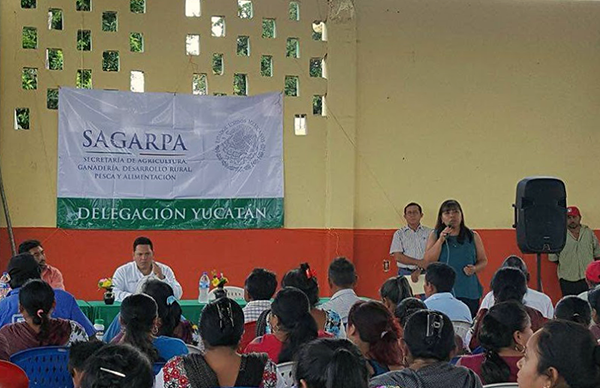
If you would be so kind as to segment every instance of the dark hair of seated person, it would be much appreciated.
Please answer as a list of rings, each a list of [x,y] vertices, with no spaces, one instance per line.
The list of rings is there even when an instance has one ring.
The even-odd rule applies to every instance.
[[[328,270],[328,276],[329,280],[332,284],[341,288],[351,288],[355,285],[357,278],[354,264],[344,257],[338,257],[333,260],[330,264]]]
[[[244,287],[250,298],[255,301],[262,300],[270,300],[273,296],[277,287],[277,279],[275,273],[263,268],[254,268],[245,281]]]
[[[295,379],[299,388],[306,386],[306,388],[368,388],[368,372],[365,360],[358,348],[346,339],[323,338],[312,341],[302,347],[299,351],[296,358]]]
[[[226,297],[222,297],[206,305],[202,312],[199,323],[200,332],[205,348],[210,349],[217,347],[227,347],[235,349],[237,348],[243,334],[244,328],[244,317],[242,308],[236,302],[231,299]]]
[[[46,346],[50,336],[49,327],[50,313],[54,306],[55,300],[55,296],[54,291],[49,284],[40,279],[32,279],[25,283],[21,289],[18,296],[20,306],[31,318],[34,325],[39,326],[39,332],[37,338],[41,346]]]
[[[530,323],[529,315],[523,306],[517,302],[513,301],[499,303],[491,307],[483,319],[479,336],[479,341],[484,350],[485,358],[481,366],[481,374],[486,384],[490,384],[508,382],[510,377],[511,371],[509,366],[499,353],[503,348],[513,348],[516,346],[514,338],[514,332],[524,332]]]
[[[555,387],[578,388],[598,388],[600,384],[600,347],[589,329],[578,323],[558,319],[546,323],[543,328],[536,332],[528,344],[527,352],[535,351],[538,357],[537,374],[543,376],[552,376],[552,370],[558,372],[558,379],[551,385]],[[521,365],[528,357],[527,356],[520,361]],[[529,345],[534,342],[533,346]],[[522,366],[520,374],[523,370]]]
[[[388,279],[383,283],[379,291],[381,296],[382,300],[386,299],[390,301],[393,305],[398,305],[401,301],[405,299],[413,296],[412,290],[408,281],[405,276],[397,276]]]
[[[596,323],[600,322],[600,286],[596,286],[596,287],[588,292],[588,298],[591,309],[595,310],[595,314]]]
[[[299,268],[292,269],[285,274],[281,282],[282,287],[294,287],[305,293],[309,300],[312,309],[319,303],[319,286],[316,277],[312,275],[310,267],[308,263],[302,263]]]
[[[526,277],[521,270],[511,267],[500,267],[495,273],[491,282],[491,287],[495,302],[498,303],[504,302],[512,300],[523,304],[523,299],[527,291],[527,282]]]
[[[307,296],[300,290],[294,287],[285,287],[277,293],[272,304],[271,314],[277,318],[279,323],[279,329],[287,334],[281,351],[278,358],[279,363],[291,361],[296,353],[302,345],[316,338],[318,334],[317,325],[310,312],[310,305]]]
[[[394,312],[395,317],[397,318],[399,322],[401,327],[404,327],[409,317],[414,313],[421,310],[427,309],[425,303],[421,300],[412,296],[401,301],[396,308]]]
[[[12,257],[9,261],[7,268],[7,272],[10,276],[9,286],[13,289],[19,288],[24,285],[28,280],[35,279],[41,279],[41,268],[31,253],[22,253]]]
[[[97,351],[106,345],[106,343],[99,341],[80,341],[72,344],[69,348],[69,358],[67,368],[73,379],[75,386],[79,386],[82,377],[85,364],[88,359]]]
[[[153,298],[145,294],[134,294],[125,298],[121,304],[120,317],[124,331],[123,342],[130,344],[138,349],[148,357],[151,362],[157,361],[159,357],[158,352],[153,343],[152,332],[156,322],[157,314],[157,305]]]
[[[427,267],[427,271],[425,275],[425,281],[435,287],[437,293],[446,293],[451,292],[455,284],[456,274],[455,270],[447,264],[439,262],[434,262]]]
[[[455,348],[455,335],[453,325],[450,319],[444,314],[438,311],[426,310],[421,310],[412,314],[408,319],[404,328],[404,334],[403,339],[410,353],[409,358],[413,360],[422,359],[442,361],[449,361],[451,357],[451,353]]]
[[[158,309],[158,315],[161,323],[157,335],[162,336],[174,337],[174,330],[181,323],[182,310],[180,305],[174,296],[173,288],[165,282],[158,280],[148,280],[143,287],[143,292],[153,298],[157,305]]]
[[[154,375],[151,364],[148,358],[136,348],[127,344],[111,344],[105,346],[94,353],[86,362],[84,368],[83,377],[81,383],[81,388],[152,388],[154,385]]]
[[[592,319],[592,314],[590,304],[577,296],[571,295],[562,298],[557,304],[555,310],[555,318],[566,320],[581,324],[586,327],[590,326]]]

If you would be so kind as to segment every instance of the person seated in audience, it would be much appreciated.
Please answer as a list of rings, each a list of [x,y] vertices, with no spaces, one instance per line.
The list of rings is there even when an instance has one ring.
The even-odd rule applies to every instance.
[[[496,304],[489,309],[488,313],[483,319],[479,337],[479,341],[484,350],[482,354],[461,357],[458,364],[473,370],[480,378],[483,384],[491,384],[509,382],[516,382],[518,369],[517,363],[523,356],[527,342],[533,333],[529,316],[522,305],[513,301]]]
[[[517,380],[519,388],[600,388],[600,349],[590,331],[579,324],[573,322],[561,320],[547,322],[542,329],[534,333],[527,343],[525,355],[518,363],[519,370]]]
[[[554,307],[551,299],[548,295],[528,287],[525,295],[523,299],[524,304],[541,312],[544,317],[548,319],[553,319],[554,315]],[[504,261],[500,267],[508,267],[520,269],[526,277],[528,283],[530,279],[530,274],[524,261],[519,257],[515,255],[509,255]],[[485,296],[481,303],[480,309],[488,309],[494,305],[494,299],[493,292],[489,291]]]
[[[277,381],[276,366],[265,353],[238,354],[236,350],[241,339],[244,328],[244,316],[241,307],[234,301],[226,297],[222,297],[208,304],[204,309],[200,318],[200,333],[206,350],[204,354],[192,354],[181,357],[176,357],[167,362],[156,378],[156,387],[177,388],[248,387],[256,387],[275,388]]]
[[[418,311],[427,309],[425,303],[421,300],[417,298],[413,297],[409,297],[400,302],[396,308],[394,314],[400,325],[401,329],[403,329],[409,317],[414,313]]]
[[[168,266],[154,260],[153,242],[148,237],[139,237],[134,240],[133,247],[133,261],[118,267],[112,278],[115,297],[115,301],[122,301],[128,296],[141,291],[145,282],[152,279],[156,279],[168,283],[172,288],[177,299],[180,299],[183,293],[182,287],[176,279],[173,270]]]
[[[347,333],[338,313],[333,310],[323,310],[316,307],[319,303],[319,287],[317,279],[314,273],[311,269],[308,263],[302,263],[299,268],[288,271],[284,276],[281,283],[282,287],[295,287],[304,292],[308,298],[311,308],[311,314],[317,323],[317,327],[321,330],[339,338],[345,338]]]
[[[360,351],[348,340],[340,339],[324,338],[315,340],[302,347],[298,353],[294,377],[298,388],[331,388],[335,387],[352,388],[368,388],[368,373],[365,361]]]
[[[27,253],[31,254],[41,267],[41,279],[47,282],[54,289],[59,289],[63,290],[65,289],[63,277],[62,273],[56,268],[47,263],[44,249],[40,241],[31,239],[33,240],[27,240],[21,243],[18,248],[18,254]]]
[[[566,320],[581,324],[585,327],[590,327],[592,320],[592,313],[590,305],[587,301],[580,298],[577,296],[571,295],[563,297],[557,304],[555,311],[555,318],[558,319]]]
[[[340,315],[342,322],[346,325],[349,311],[354,303],[360,300],[354,291],[354,287],[358,278],[353,263],[343,257],[335,258],[330,264],[328,271],[328,280],[330,288],[333,294],[330,300],[320,306],[324,310],[332,310],[336,312]]]
[[[399,341],[400,335],[400,327],[390,312],[382,303],[374,301],[359,301],[353,305],[349,312],[348,321],[348,337],[359,349],[367,361],[369,373],[369,377],[377,376],[395,369],[400,369],[402,365],[402,360],[403,356]]]
[[[453,268],[444,263],[438,262],[434,262],[427,267],[427,271],[425,275],[424,288],[425,294],[427,298],[424,302],[428,309],[442,312],[448,316],[452,321],[458,321],[472,323],[472,317],[468,306],[461,301],[455,298],[452,292],[456,278],[456,273]]]
[[[600,343],[600,286],[597,286],[596,288],[590,291],[588,296],[592,312],[592,325],[590,329],[592,333],[595,337]]]
[[[23,317],[19,310],[19,295],[21,288],[28,280],[35,279],[40,279],[40,274],[41,268],[33,256],[28,253],[22,253],[11,258],[8,264],[7,271],[10,277],[10,287],[13,289],[0,302],[0,327],[12,323],[23,321]],[[73,320],[79,323],[90,337],[96,333],[93,325],[77,304],[76,299],[69,293],[60,289],[54,289],[56,306],[52,313],[52,317]]]
[[[589,289],[579,294],[578,297],[579,297],[587,301],[588,300],[589,292],[596,288],[600,283],[600,260],[593,261],[587,266],[585,274],[585,279]]]
[[[27,282],[21,289],[19,293],[19,310],[25,321],[4,326],[0,330],[0,360],[7,360],[15,353],[26,349],[45,346],[68,346],[77,341],[87,341],[88,337],[83,327],[74,321],[62,319],[51,318],[51,312],[55,305],[54,290],[45,282],[40,279],[35,279]]]
[[[271,307],[270,322],[270,326],[272,330],[272,334],[266,334],[256,338],[245,348],[244,353],[259,352],[265,352],[274,363],[281,363],[291,361],[301,345],[318,337],[318,329],[315,321],[310,312],[310,305],[308,299],[304,293],[296,288],[292,287],[285,287],[277,293]]]
[[[404,388],[431,387],[458,388],[482,388],[481,382],[479,378],[473,371],[463,367],[458,367],[448,363],[455,351],[455,335],[451,320],[443,313],[430,310],[422,310],[414,313],[409,317],[404,329],[402,344],[408,367],[399,371],[392,371],[373,378],[369,382],[369,387],[390,386],[396,386]]]
[[[83,376],[81,382],[81,388],[153,388],[154,382],[154,375],[151,364],[147,357],[136,348],[130,345],[124,344],[113,344],[105,346],[94,353],[84,365]]]
[[[255,322],[261,314],[262,312],[271,308],[271,299],[275,293],[277,286],[277,279],[275,274],[267,269],[259,268],[254,268],[245,280],[244,289],[244,298],[248,304],[243,308],[244,318],[244,323]]]
[[[186,354],[188,353],[188,349],[183,341],[177,338],[163,336],[159,336],[158,319],[158,308],[154,299],[146,294],[135,294],[127,297],[122,301],[120,313],[121,324],[124,328],[124,335],[120,338],[115,338],[112,343],[127,343],[137,348],[149,358],[151,362],[166,361],[175,356]]]
[[[389,309],[391,313],[394,313],[395,309],[400,302],[405,299],[413,296],[412,290],[406,277],[404,276],[397,276],[388,279],[384,282],[379,291],[383,304]]]
[[[523,298],[527,290],[527,281],[523,272],[515,268],[508,267],[504,267],[497,270],[492,279],[491,286],[495,301],[495,303],[499,303],[509,301],[514,301],[523,304]],[[483,319],[489,310],[481,309],[477,316],[473,328],[473,334],[470,343],[470,349],[474,351],[479,347],[479,334]],[[539,311],[528,306],[524,306],[531,320],[531,327],[534,332],[541,328],[543,324],[547,321]]]
[[[71,345],[69,349],[69,359],[67,367],[72,378],[73,382],[75,388],[80,388],[85,363],[92,355],[94,353],[106,345],[104,342],[98,341],[80,342],[76,342]]]
[[[198,345],[198,333],[193,324],[182,316],[182,309],[174,295],[173,290],[167,283],[157,280],[148,280],[143,287],[142,292],[154,299],[158,307],[158,336],[164,336],[168,337],[179,338],[187,344]],[[120,320],[120,313],[113,320],[106,332],[103,341],[110,342],[117,337],[116,343],[123,335]]]

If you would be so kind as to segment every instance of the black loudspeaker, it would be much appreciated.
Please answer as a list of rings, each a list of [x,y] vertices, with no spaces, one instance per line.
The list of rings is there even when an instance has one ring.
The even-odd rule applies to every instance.
[[[557,253],[563,249],[566,241],[566,191],[564,183],[559,178],[547,177],[528,177],[518,182],[516,193],[515,216],[515,224],[518,246],[523,253]]]

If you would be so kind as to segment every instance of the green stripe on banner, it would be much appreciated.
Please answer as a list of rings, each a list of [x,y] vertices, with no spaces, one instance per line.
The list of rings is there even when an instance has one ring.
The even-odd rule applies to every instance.
[[[57,224],[59,228],[74,229],[112,229],[129,230],[152,229],[236,229],[259,228],[278,228],[283,227],[283,198],[185,199],[113,199],[91,198],[58,198],[57,213]]]

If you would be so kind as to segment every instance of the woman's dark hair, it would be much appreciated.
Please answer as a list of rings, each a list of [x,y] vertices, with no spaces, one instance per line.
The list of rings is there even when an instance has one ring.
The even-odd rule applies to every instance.
[[[222,297],[210,303],[203,309],[199,324],[200,333],[203,341],[206,348],[223,347],[237,348],[244,331],[244,316],[242,308],[236,302],[231,299],[226,297]]]
[[[527,283],[530,279],[530,274],[528,270],[527,266],[523,259],[518,256],[514,255],[509,255],[503,262],[501,266],[502,267],[507,267],[516,268],[522,271],[526,277]]]
[[[82,388],[152,388],[154,384],[154,375],[151,364],[147,357],[134,347],[126,344],[111,344],[103,347],[92,355],[85,363],[81,385]]]
[[[272,315],[276,316],[279,320],[279,328],[288,334],[278,358],[278,363],[290,361],[302,345],[316,338],[318,333],[317,325],[314,319],[310,313],[310,305],[307,297],[303,292],[296,288],[292,287],[283,287],[276,295],[272,304]]]
[[[33,324],[40,326],[40,332],[36,335],[41,346],[48,345],[47,341],[50,335],[49,328],[50,311],[53,307],[55,300],[55,296],[54,291],[49,284],[39,279],[34,279],[26,282],[21,288],[18,296],[20,305],[27,313],[31,317]]]
[[[591,308],[588,302],[576,296],[572,295],[563,297],[557,304],[555,310],[555,318],[571,321],[585,326],[586,328],[590,326],[592,318],[591,315]]]
[[[380,289],[380,294],[381,298],[386,298],[396,305],[406,298],[413,297],[412,290],[408,281],[406,277],[402,276],[397,276],[387,279],[382,285]]]
[[[365,360],[356,346],[346,339],[337,339],[328,338],[324,339],[318,339],[302,346],[297,355],[294,373],[297,386],[300,387],[300,380],[304,380],[309,388],[367,388],[369,376]]]
[[[406,322],[411,315],[417,311],[423,310],[427,309],[426,305],[419,299],[414,297],[410,297],[401,301],[396,308],[394,312],[395,317],[397,318],[399,322],[401,327],[405,326]]]
[[[589,329],[578,323],[558,319],[547,322],[540,331],[537,340],[538,374],[547,374],[548,368],[554,367],[570,388],[597,388],[600,384],[600,347]]]
[[[523,306],[516,302],[510,301],[497,304],[491,307],[483,319],[481,329],[479,333],[479,341],[485,352],[485,358],[481,367],[482,377],[486,384],[492,384],[504,382],[508,382],[511,372],[509,366],[499,354],[500,350],[504,348],[514,347],[514,338],[513,336],[516,331],[523,332],[530,323],[530,318]]]
[[[161,320],[161,324],[158,331],[158,335],[174,337],[173,333],[176,327],[180,324],[182,312],[181,307],[175,297],[173,290],[169,284],[158,280],[148,280],[143,287],[143,292],[154,299],[158,308],[158,316]]]
[[[72,344],[69,348],[69,358],[67,368],[73,377],[73,370],[83,371],[86,361],[97,351],[103,347],[107,345],[107,344],[101,341],[79,341]]]
[[[384,365],[401,365],[402,352],[398,340],[400,336],[400,327],[388,309],[382,303],[374,301],[358,301],[351,307],[348,317],[348,326],[353,325],[356,329],[361,340],[369,345],[369,351],[366,356]]]
[[[588,292],[588,298],[591,308],[596,310],[597,318],[597,319],[600,318],[600,286],[598,286],[592,290]]]
[[[285,274],[281,283],[282,287],[294,287],[304,292],[308,299],[312,308],[319,303],[319,287],[317,279],[310,267],[308,263],[302,263],[299,268],[292,269]]]
[[[448,199],[442,203],[439,209],[435,228],[436,234],[439,237],[441,233],[446,227],[442,220],[442,213],[449,210],[458,210],[461,214],[460,230],[457,238],[457,242],[462,245],[466,239],[468,242],[472,242],[474,237],[473,233],[465,224],[465,219],[464,214],[460,205],[457,201],[452,199]]]
[[[440,312],[429,310],[422,310],[414,313],[409,317],[404,328],[404,333],[403,340],[407,346],[413,359],[434,359],[440,361],[446,361],[450,360],[450,354],[455,348],[455,335],[453,326],[451,320],[444,314]]]
[[[145,294],[135,294],[127,297],[122,301],[120,314],[125,333],[123,338],[123,342],[131,344],[147,355],[151,362],[157,361],[159,357],[156,349],[153,344],[152,333],[157,315],[157,304],[153,298]]]
[[[518,269],[510,267],[503,267],[498,269],[494,275],[491,282],[491,287],[495,302],[498,303],[509,301],[515,301],[523,304],[523,299],[527,291],[527,281],[523,272]]]

